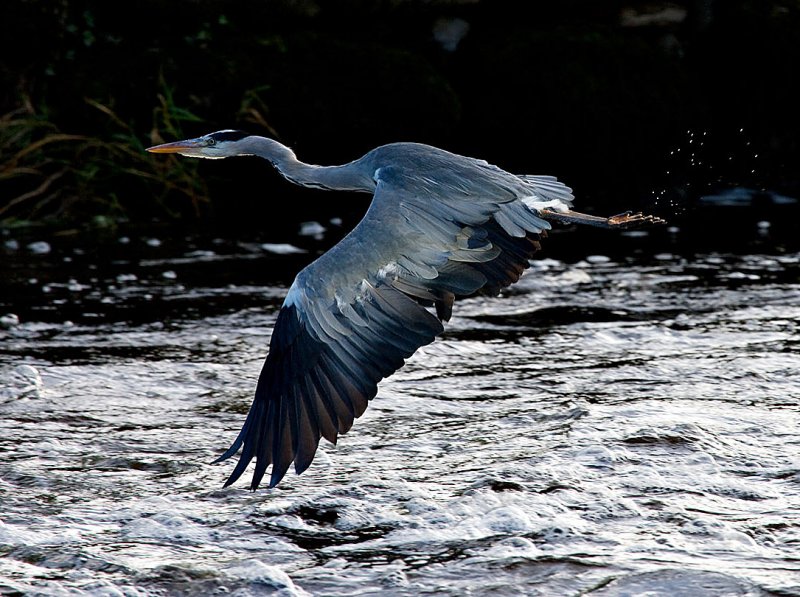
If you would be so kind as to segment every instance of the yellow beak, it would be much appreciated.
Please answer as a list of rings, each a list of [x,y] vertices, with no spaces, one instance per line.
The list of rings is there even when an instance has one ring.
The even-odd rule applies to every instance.
[[[189,139],[180,141],[162,144],[147,148],[146,151],[153,153],[178,153],[185,150],[196,149],[204,146],[200,139]]]

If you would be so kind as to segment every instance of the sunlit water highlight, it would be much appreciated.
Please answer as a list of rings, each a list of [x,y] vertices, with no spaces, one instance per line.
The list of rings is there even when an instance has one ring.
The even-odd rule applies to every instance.
[[[301,476],[289,475],[276,490],[220,489],[232,465],[209,465],[232,440],[243,421],[285,285],[259,285],[252,277],[231,275],[231,263],[258,263],[259,255],[245,251],[228,256],[209,248],[174,256],[91,268],[29,283],[47,296],[0,325],[0,595],[203,595],[207,594],[388,595],[792,595],[800,595],[800,255],[665,254],[617,262],[599,254],[574,263],[541,258],[505,296],[461,301],[444,336],[412,357],[404,368],[384,382],[367,412],[334,447],[324,442],[311,468]]]

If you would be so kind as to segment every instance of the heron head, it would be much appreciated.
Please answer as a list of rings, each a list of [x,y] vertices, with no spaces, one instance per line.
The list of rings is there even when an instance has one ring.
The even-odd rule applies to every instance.
[[[177,153],[184,156],[211,159],[217,159],[246,154],[240,143],[244,139],[251,136],[241,131],[233,130],[221,130],[200,137],[158,145],[146,149],[150,153]]]

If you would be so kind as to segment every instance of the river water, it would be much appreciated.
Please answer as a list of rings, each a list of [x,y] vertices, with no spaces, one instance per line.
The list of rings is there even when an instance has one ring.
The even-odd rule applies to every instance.
[[[566,232],[552,235],[522,281],[500,297],[462,300],[441,339],[417,352],[399,372],[384,381],[367,411],[335,447],[324,442],[311,468],[299,477],[290,472],[278,488],[249,492],[245,481],[221,490],[233,463],[209,464],[229,445],[243,422],[280,303],[294,272],[313,256],[284,246],[210,238],[121,237],[99,248],[55,240],[36,244],[5,238],[0,337],[0,595],[465,595],[722,596],[800,595],[800,252],[770,246],[746,253],[714,250],[638,249],[636,233],[615,244]]]

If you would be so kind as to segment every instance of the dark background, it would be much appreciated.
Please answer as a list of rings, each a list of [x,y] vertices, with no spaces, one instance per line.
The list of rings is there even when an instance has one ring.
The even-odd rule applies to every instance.
[[[0,221],[5,230],[116,235],[121,227],[150,227],[264,237],[278,241],[294,234],[300,221],[341,217],[344,230],[364,213],[369,196],[302,190],[284,181],[262,160],[247,158],[211,162],[145,154],[146,146],[230,127],[271,136],[292,147],[302,161],[324,164],[345,163],[379,144],[401,140],[424,142],[490,161],[512,172],[556,175],[576,190],[576,209],[606,215],[633,208],[665,216],[672,224],[718,240],[756,236],[756,221],[769,220],[782,245],[791,245],[798,232],[796,205],[775,205],[767,193],[799,197],[797,72],[800,61],[800,1],[637,2],[472,0],[468,1],[290,1],[146,0],[123,4],[101,0],[5,0],[0,9],[0,114]],[[705,209],[700,196],[740,186],[768,192],[737,209]]]

